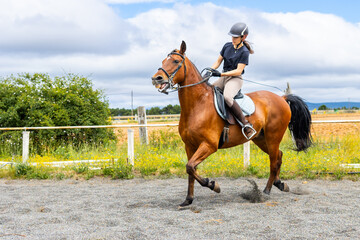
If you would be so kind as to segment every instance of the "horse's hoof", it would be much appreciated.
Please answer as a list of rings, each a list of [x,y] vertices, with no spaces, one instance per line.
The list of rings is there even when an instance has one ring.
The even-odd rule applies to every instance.
[[[265,188],[263,192],[265,194],[270,195],[270,190],[268,190]]]
[[[219,185],[216,181],[212,181],[213,185],[214,186],[212,190],[216,192],[216,193],[220,193],[221,190]]]
[[[179,209],[182,208],[186,207],[187,206],[191,205],[193,200],[187,199],[183,202],[183,203],[179,205]]]
[[[289,192],[290,191],[289,186],[285,183],[284,182],[284,187],[283,191],[285,192]]]

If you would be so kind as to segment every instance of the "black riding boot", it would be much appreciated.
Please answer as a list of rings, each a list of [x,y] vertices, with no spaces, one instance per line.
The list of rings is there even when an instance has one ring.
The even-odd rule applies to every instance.
[[[232,112],[239,121],[243,124],[244,132],[246,135],[248,139],[249,139],[253,132],[252,128],[249,127],[252,127],[252,123],[251,125],[246,119],[240,107],[237,103],[238,102],[234,101],[232,106],[230,108]]]

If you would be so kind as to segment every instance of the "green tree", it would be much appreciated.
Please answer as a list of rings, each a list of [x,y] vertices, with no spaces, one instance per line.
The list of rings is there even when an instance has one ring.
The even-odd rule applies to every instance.
[[[88,78],[72,74],[68,74],[64,76],[51,78],[48,74],[34,73],[36,74],[21,74],[16,77],[12,76],[6,78],[0,79],[0,127],[22,127],[45,126],[70,126],[101,125],[112,124],[108,121],[110,114],[107,102],[102,91],[93,89],[93,84]],[[88,144],[106,143],[114,138],[114,134],[111,130],[101,129],[71,129],[69,130],[37,130],[31,132],[31,141],[32,149],[39,153],[51,147],[57,147],[71,144],[78,146],[83,143]],[[0,143],[10,143],[14,146],[21,146],[21,132],[13,132],[5,131],[0,133]]]
[[[132,112],[131,113],[131,109],[127,109],[123,108],[119,109],[120,108],[112,108],[111,110],[110,108],[111,116],[131,116]]]
[[[170,104],[168,105],[163,108],[162,107],[161,113],[164,114],[179,114],[181,110],[179,105],[174,105],[174,106]]]
[[[327,106],[326,105],[322,105],[317,109],[320,110],[328,110]]]
[[[147,109],[147,114],[150,115],[160,115],[161,113],[161,109],[158,107],[154,107],[150,108],[148,111]]]

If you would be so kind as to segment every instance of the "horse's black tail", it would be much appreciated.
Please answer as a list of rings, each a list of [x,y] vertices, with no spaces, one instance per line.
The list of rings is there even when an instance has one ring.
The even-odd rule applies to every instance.
[[[309,110],[306,104],[301,98],[293,94],[289,94],[284,96],[285,100],[287,101],[290,106],[291,112],[291,119],[289,125],[289,129],[293,137],[296,147],[295,151],[304,151],[312,145],[311,128],[311,115]]]

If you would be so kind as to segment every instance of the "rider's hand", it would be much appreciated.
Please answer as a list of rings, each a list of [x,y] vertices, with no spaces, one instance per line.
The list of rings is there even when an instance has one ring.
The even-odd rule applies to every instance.
[[[208,78],[210,78],[212,76],[212,72],[211,71],[207,71],[202,77],[203,79]]]
[[[221,73],[217,70],[215,69],[211,69],[212,75],[212,76],[217,77],[221,77]]]

